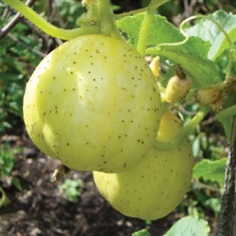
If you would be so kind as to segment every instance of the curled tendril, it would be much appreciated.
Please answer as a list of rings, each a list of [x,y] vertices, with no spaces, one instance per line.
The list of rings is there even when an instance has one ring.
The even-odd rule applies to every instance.
[[[232,46],[232,42],[230,38],[227,33],[220,24],[208,16],[200,15],[196,15],[198,16],[192,16],[182,21],[179,27],[180,31],[183,35],[185,37],[183,41],[172,43],[162,43],[157,45],[157,47],[166,46],[179,46],[184,44],[188,41],[189,37],[189,36],[184,30],[184,25],[190,21],[193,20],[201,18],[202,19],[206,19],[214,23],[220,30],[225,36],[230,46],[231,44]]]

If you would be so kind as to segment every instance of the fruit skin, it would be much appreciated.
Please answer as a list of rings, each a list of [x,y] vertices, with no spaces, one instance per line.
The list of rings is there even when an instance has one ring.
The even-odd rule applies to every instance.
[[[29,136],[40,150],[51,157],[59,159],[69,168],[80,171],[98,170],[106,172],[118,172],[124,170],[140,161],[146,154],[154,142],[161,115],[160,102],[160,94],[153,75],[148,65],[138,52],[124,41],[101,35],[87,35],[68,41],[53,51],[43,59],[32,75],[26,87],[23,108],[24,119]]]
[[[103,197],[118,211],[127,216],[134,217],[146,220],[153,220],[161,218],[170,213],[181,201],[188,190],[190,184],[193,166],[193,159],[192,154],[191,145],[187,140],[179,146],[178,149],[169,151],[160,151],[155,148],[152,148],[143,160],[133,167],[121,173],[113,174],[98,172],[93,172],[96,186]],[[169,141],[178,133],[181,128],[180,121],[171,113],[167,111],[162,118],[158,135],[158,140],[165,142]]]

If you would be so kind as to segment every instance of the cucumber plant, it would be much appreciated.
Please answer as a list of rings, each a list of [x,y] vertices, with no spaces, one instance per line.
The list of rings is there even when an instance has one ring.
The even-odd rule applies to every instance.
[[[52,157],[60,159],[65,166],[80,171],[94,170],[95,180],[103,196],[108,199],[115,208],[130,216],[144,218],[161,218],[180,202],[180,195],[175,194],[163,205],[167,210],[158,210],[151,216],[152,211],[144,207],[140,212],[136,208],[138,200],[131,194],[125,194],[130,183],[137,190],[136,182],[138,168],[149,180],[152,189],[156,184],[150,180],[156,175],[151,175],[143,164],[152,158],[149,153],[158,152],[153,169],[165,160],[169,163],[166,168],[172,165],[171,159],[178,163],[172,173],[177,173],[182,166],[175,157],[188,158],[190,151],[182,150],[181,146],[185,144],[189,136],[206,116],[210,114],[222,124],[231,150],[227,166],[225,194],[223,198],[222,211],[219,224],[218,235],[224,235],[228,231],[232,232],[234,228],[230,224],[234,211],[227,211],[230,204],[234,210],[234,202],[226,196],[232,196],[234,189],[232,173],[236,165],[235,158],[236,73],[234,65],[236,56],[235,37],[236,20],[234,15],[219,10],[210,16],[193,16],[183,21],[178,29],[168,22],[165,17],[156,14],[156,9],[167,1],[152,0],[146,8],[118,14],[113,14],[108,0],[82,0],[87,11],[80,18],[75,20],[79,26],[74,29],[64,29],[53,26],[28,7],[18,0],[1,0],[18,11],[30,21],[48,35],[67,41],[43,59],[31,77],[26,88],[23,109],[26,128],[33,141],[43,152]],[[175,135],[163,140],[155,137],[157,133],[169,134],[171,127],[159,128],[160,119],[165,119],[166,111],[177,108],[179,112],[185,103],[194,103],[198,108],[196,114],[190,119],[184,121],[184,125]],[[189,180],[192,167],[191,161],[184,169],[186,173],[186,184]],[[154,59],[149,69],[144,59],[147,54]],[[119,203],[126,201],[133,208],[121,209]],[[159,62],[171,72],[164,74],[158,67]],[[112,183],[103,187],[107,175],[111,177]],[[200,20],[193,26],[186,27],[189,20]],[[159,180],[166,177],[163,171],[157,171]],[[188,189],[181,185],[176,193],[182,188],[181,198]],[[157,196],[168,194],[169,189],[162,193],[155,189]],[[169,160],[162,156],[163,153],[172,153]],[[176,204],[167,206],[171,201]],[[224,64],[224,70],[220,68]]]

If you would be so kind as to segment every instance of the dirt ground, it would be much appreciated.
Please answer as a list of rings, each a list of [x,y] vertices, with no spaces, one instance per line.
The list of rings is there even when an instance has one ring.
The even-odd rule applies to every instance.
[[[136,231],[147,228],[152,236],[162,236],[182,215],[175,211],[166,217],[148,224],[144,221],[123,216],[111,207],[99,194],[94,185],[91,173],[88,172],[84,173],[72,172],[65,178],[71,178],[75,179],[80,178],[84,181],[84,186],[82,194],[78,201],[74,203],[67,200],[59,190],[59,188],[50,182],[50,178],[54,170],[59,164],[59,162],[45,156],[37,150],[29,140],[24,131],[22,136],[13,135],[2,137],[2,141],[7,139],[14,146],[20,146],[24,147],[21,154],[17,156],[17,159],[13,173],[13,176],[18,178],[24,190],[20,192],[14,187],[5,187],[4,189],[10,199],[10,204],[0,209],[0,235],[5,236],[36,236],[40,235],[45,236],[63,235],[64,236],[129,236]]]

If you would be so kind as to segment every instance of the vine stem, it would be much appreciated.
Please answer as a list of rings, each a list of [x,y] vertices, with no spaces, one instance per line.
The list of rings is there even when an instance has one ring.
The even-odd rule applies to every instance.
[[[114,20],[114,15],[110,7],[110,1],[108,0],[98,0],[97,4],[98,6],[100,22],[101,33],[108,36],[111,36],[120,40],[124,40],[120,33],[116,27]]]
[[[225,179],[224,188],[224,192],[222,198],[221,210],[220,213],[216,236],[235,236],[236,234],[236,186],[235,188],[236,180],[236,171],[235,173],[236,167],[236,116],[234,116],[232,127],[230,149],[226,166]]]
[[[162,0],[158,1],[158,4],[157,1],[151,1],[149,5],[146,9],[145,14],[139,33],[139,38],[137,46],[137,50],[143,57],[145,54],[146,45],[148,34],[149,34],[151,25],[153,21],[153,17],[157,8],[166,2],[168,1],[166,0]]]
[[[109,0],[98,0],[98,7],[100,16],[101,24],[101,33],[103,33],[105,35],[111,35],[112,30],[113,26],[112,27],[113,23],[112,14],[110,9]]]
[[[90,26],[81,28],[71,29],[62,29],[52,25],[45,20],[41,17],[29,7],[28,7],[23,3],[18,0],[1,0],[19,12],[32,23],[37,27],[50,36],[62,39],[67,40],[77,37],[81,35],[88,34],[99,33],[100,31],[99,27],[97,26]]]
[[[143,56],[144,56],[146,47],[146,43],[149,31],[152,21],[152,19],[154,14],[154,10],[150,9],[152,10],[147,10],[144,17],[143,22],[142,22],[139,34],[139,38],[137,46],[137,51]]]
[[[228,63],[226,70],[226,78],[225,83],[232,83],[230,82],[234,79],[233,78],[231,75],[232,75],[232,70],[234,66],[234,62],[235,60],[234,56],[235,48],[234,49],[232,44],[229,52],[229,56]]]
[[[193,132],[196,127],[202,120],[209,111],[211,109],[207,107],[204,107],[203,109],[199,111],[181,131],[176,135],[175,139],[171,142],[161,142],[157,140],[155,141],[154,145],[157,149],[165,151],[170,150],[176,149],[184,140],[186,140],[189,135]]]

